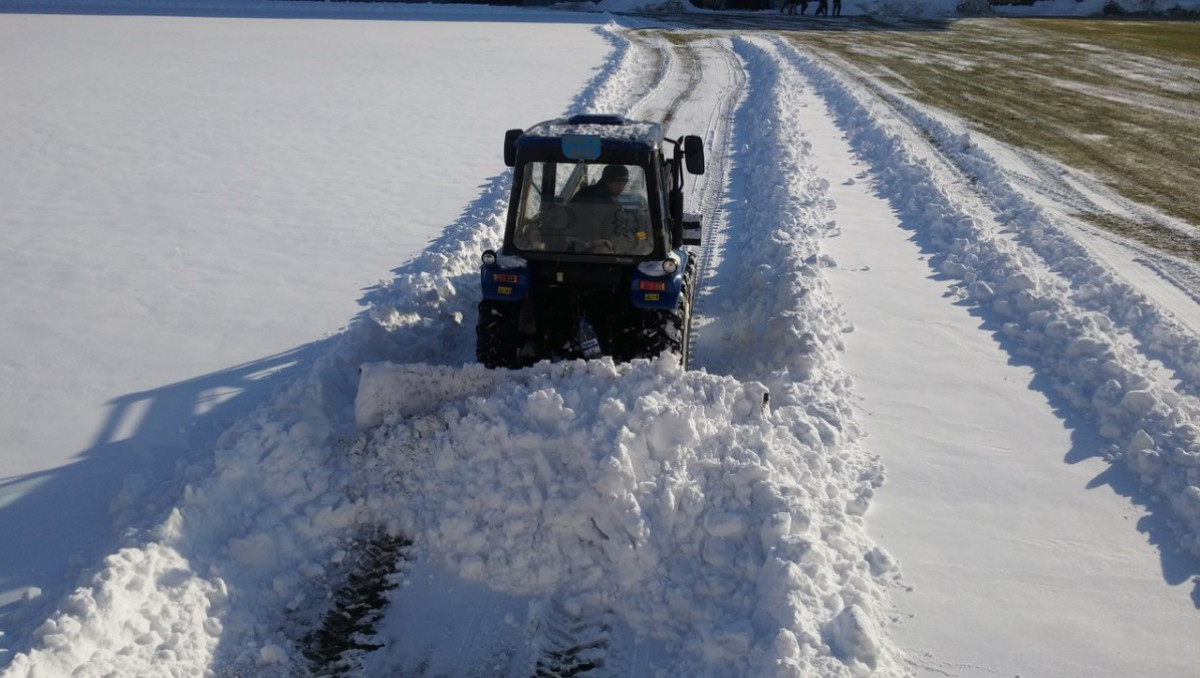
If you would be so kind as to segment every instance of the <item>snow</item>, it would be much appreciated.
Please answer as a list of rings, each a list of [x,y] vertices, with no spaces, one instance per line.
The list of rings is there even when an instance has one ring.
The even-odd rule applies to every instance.
[[[543,364],[515,373],[472,365],[478,253],[497,242],[508,195],[499,147],[504,130],[583,110],[651,114],[683,88],[669,45],[631,38],[618,17],[602,12],[477,7],[57,0],[44,15],[21,3],[0,3],[0,78],[5,90],[0,165],[3,394],[0,398],[0,675],[304,675],[301,635],[317,624],[365,538],[380,530],[412,540],[376,633],[386,648],[360,657],[366,676],[416,672],[526,676],[567,626],[609,648],[608,668],[624,675],[1189,675],[1200,658],[1196,604],[1186,585],[1200,568],[1197,295],[1152,272],[1178,266],[1081,228],[1055,200],[1008,176],[1026,170],[1013,153],[858,77],[850,67],[762,35],[698,39],[703,75],[675,114],[671,134],[703,133],[711,166],[692,193],[715,242],[701,296],[692,370],[672,360]],[[947,2],[887,7],[928,17],[950,12]]]
[[[820,635],[823,616],[842,610],[851,594],[875,602],[867,564],[851,539],[840,552],[806,537],[810,530],[852,531],[850,506],[872,484],[852,462],[839,469],[838,432],[796,405],[764,407],[762,385],[681,369],[671,361],[618,367],[605,363],[537,367],[420,419],[403,418],[374,429],[358,450],[372,485],[370,511],[397,520],[400,529],[450,570],[510,595],[556,594],[581,606],[601,604],[639,633],[685,647],[695,667],[757,675],[779,660],[744,623],[775,629],[766,640],[786,631],[803,634],[810,646]],[[816,563],[841,563],[842,575],[814,587],[790,567],[818,569]],[[740,656],[751,650],[766,656],[746,663]],[[832,476],[840,478],[836,494],[826,484]],[[846,639],[847,652],[858,655],[853,637]],[[709,645],[714,637],[739,651]],[[397,457],[410,460],[400,469],[393,462]]]
[[[419,9],[425,21],[285,20],[0,14],[0,79],[4,84],[3,230],[2,352],[4,380],[0,502],[2,643],[17,642],[119,544],[124,530],[157,522],[177,502],[183,483],[207,476],[217,436],[276,388],[271,374],[310,362],[359,310],[362,293],[435,238],[503,167],[495,161],[504,130],[562,109],[611,47],[588,23],[557,27],[558,14],[496,34],[488,10]],[[454,71],[454,88],[436,68],[381,70],[383,63],[454,63],[462,49],[445,35],[473,44],[478,64]],[[552,55],[557,65],[517,102],[506,96],[513,74],[537,67]],[[462,125],[461,107],[474,100],[506,103]],[[35,606],[13,604],[33,586],[44,593]],[[543,45],[514,55],[512,39]]]
[[[814,98],[806,103],[817,110],[806,122],[818,140],[816,151],[830,167],[831,192],[842,233],[827,244],[840,266],[831,273],[854,332],[847,336],[846,366],[856,376],[856,391],[863,400],[870,442],[882,440],[889,484],[877,494],[868,517],[872,533],[903,559],[904,582],[915,588],[909,617],[896,630],[897,639],[920,649],[918,662],[926,671],[986,676],[981,666],[1014,674],[1089,675],[1100,665],[1110,675],[1138,675],[1146,671],[1144,656],[1157,656],[1155,672],[1188,676],[1193,658],[1179,655],[1173,628],[1195,629],[1195,603],[1177,589],[1195,567],[1171,547],[1162,552],[1146,548],[1146,537],[1168,541],[1159,522],[1142,515],[1137,531],[1128,529],[1137,516],[1127,495],[1144,504],[1146,497],[1127,476],[1094,455],[1104,444],[1098,433],[1056,414],[1051,396],[1031,396],[1043,390],[1031,365],[996,352],[991,334],[980,331],[980,317],[945,301],[954,292],[945,278],[929,278],[929,258],[937,250],[910,237],[922,226],[916,219],[909,230],[874,227],[895,220],[888,197],[862,192],[866,166],[845,161],[850,148],[836,143],[823,104]],[[928,342],[895,350],[895,336],[926,336]],[[996,644],[1000,637],[1022,648],[1018,654]],[[961,632],[946,633],[946,618],[956,619]],[[1099,490],[1110,482],[1115,493]]]

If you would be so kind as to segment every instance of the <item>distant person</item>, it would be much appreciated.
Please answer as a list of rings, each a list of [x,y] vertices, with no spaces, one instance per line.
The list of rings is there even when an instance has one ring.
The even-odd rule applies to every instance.
[[[797,15],[796,6],[799,5],[800,9],[799,14],[804,15],[810,0],[786,0],[781,8],[781,13],[786,13],[792,15]]]
[[[817,8],[814,13],[814,16],[828,16],[828,0],[818,0]]]
[[[832,16],[841,16],[841,12],[842,4],[841,0],[833,0],[832,7]]]

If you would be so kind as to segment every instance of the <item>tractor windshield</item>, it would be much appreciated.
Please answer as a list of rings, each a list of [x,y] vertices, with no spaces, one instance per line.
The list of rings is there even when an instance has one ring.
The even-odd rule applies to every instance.
[[[652,230],[648,206],[646,179],[642,168],[635,165],[543,162],[531,162],[524,165],[520,196],[520,208],[513,243],[518,250],[557,253],[636,255],[648,255],[653,251]]]

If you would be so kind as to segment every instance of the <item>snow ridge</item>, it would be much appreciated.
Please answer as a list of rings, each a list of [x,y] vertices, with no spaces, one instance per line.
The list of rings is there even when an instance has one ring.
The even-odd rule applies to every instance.
[[[1103,453],[1113,461],[1120,460],[1168,505],[1179,523],[1179,545],[1200,558],[1200,400],[1163,378],[1161,367],[1139,351],[1139,345],[1151,345],[1157,354],[1186,361],[1194,352],[1193,343],[1167,319],[1140,326],[1138,316],[1158,314],[1149,302],[1130,293],[1099,266],[1059,264],[1054,257],[1061,249],[1061,232],[1045,221],[1040,210],[1022,200],[989,158],[963,135],[946,131],[927,119],[927,131],[946,149],[962,148],[962,152],[936,151],[921,136],[890,120],[883,103],[861,89],[839,82],[831,69],[789,47],[790,59],[812,82],[846,132],[852,146],[880,177],[879,190],[888,196],[907,226],[921,234],[923,244],[937,253],[933,260],[940,273],[958,281],[962,299],[976,305],[1011,353],[1032,363],[1048,380],[1053,394],[1095,423],[1099,434],[1110,441]],[[959,170],[992,186],[993,206],[945,190]],[[1099,311],[1108,307],[1094,297],[1113,296],[1109,303],[1130,303],[1123,313],[1118,306],[1113,315],[1128,319],[1124,328]],[[1195,369],[1179,361],[1175,366],[1181,374],[1193,374]],[[947,160],[965,165],[948,171]],[[1020,237],[1008,237],[1004,229],[1020,231]]]
[[[924,132],[946,159],[962,172],[995,212],[997,223],[1017,225],[1010,233],[1015,240],[1039,256],[1050,270],[1062,276],[1073,290],[1072,300],[1084,309],[1105,315],[1136,337],[1144,354],[1163,361],[1176,374],[1180,389],[1197,396],[1200,387],[1200,341],[1173,317],[1151,302],[1145,295],[1100,264],[1057,220],[1064,219],[1048,213],[1009,181],[1003,166],[974,143],[967,132],[952,129],[916,105],[892,93],[886,93],[887,102]]]
[[[829,182],[817,174],[806,133],[789,94],[807,86],[784,62],[777,47],[759,39],[734,39],[734,48],[749,73],[747,98],[734,118],[738,149],[730,192],[745,199],[730,207],[729,244],[740,253],[723,261],[716,278],[736,280],[741,292],[723,301],[732,312],[721,323],[739,333],[725,337],[726,355],[744,355],[744,346],[755,345],[757,361],[730,365],[733,373],[761,379],[772,387],[772,405],[796,414],[796,435],[804,439],[819,438],[823,444],[824,473],[834,477],[846,493],[826,503],[813,516],[831,521],[822,534],[837,535],[829,559],[851,593],[843,590],[844,607],[827,610],[839,618],[886,620],[889,604],[880,584],[896,574],[893,568],[869,572],[870,553],[882,554],[864,534],[860,518],[885,476],[878,460],[867,455],[858,444],[861,434],[851,406],[852,384],[839,365],[844,319],[823,270],[827,263],[820,253],[820,240],[830,235]],[[886,674],[901,672],[893,663],[895,652],[880,635],[855,625],[862,633],[854,637],[836,633],[834,620],[822,620],[824,638],[836,656],[853,666],[867,665]]]
[[[567,115],[591,113],[611,113],[626,114],[657,84],[658,76],[653,67],[656,60],[649,48],[640,41],[629,41],[618,23],[611,21],[607,24],[592,29],[613,45],[613,53],[583,90],[576,96],[568,110]]]

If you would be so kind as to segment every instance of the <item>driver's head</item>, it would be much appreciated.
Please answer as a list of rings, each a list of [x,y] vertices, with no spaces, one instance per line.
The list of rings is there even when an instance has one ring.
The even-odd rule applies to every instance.
[[[601,179],[609,188],[613,193],[613,195],[617,195],[624,189],[629,177],[629,172],[627,167],[623,165],[606,165],[602,172]]]

